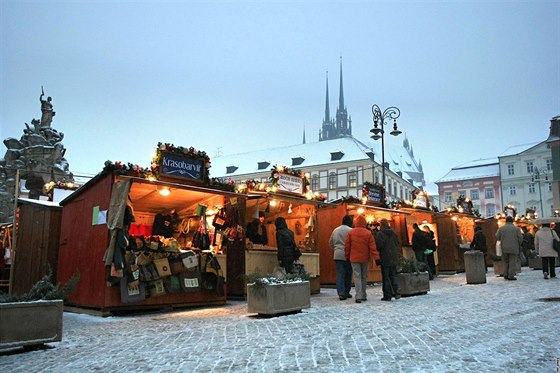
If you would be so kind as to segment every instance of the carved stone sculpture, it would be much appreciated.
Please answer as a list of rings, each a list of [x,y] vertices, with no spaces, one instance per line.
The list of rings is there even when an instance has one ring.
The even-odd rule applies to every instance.
[[[26,122],[22,137],[18,140],[13,138],[7,138],[3,142],[7,149],[4,158],[0,160],[0,223],[8,223],[13,221],[14,209],[14,200],[16,184],[16,174],[19,169],[19,178],[26,181],[25,185],[29,190],[29,198],[39,199],[44,194],[43,187],[48,181],[73,181],[73,175],[69,170],[68,162],[64,157],[66,150],[61,142],[64,134],[51,127],[52,119],[55,114],[51,102],[51,96],[47,100],[43,100],[44,93],[43,88],[40,98],[42,115],[41,120],[33,119],[31,127]]]

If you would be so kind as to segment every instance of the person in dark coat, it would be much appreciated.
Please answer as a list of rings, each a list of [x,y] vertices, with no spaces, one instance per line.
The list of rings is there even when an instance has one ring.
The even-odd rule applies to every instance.
[[[293,264],[299,257],[300,253],[297,247],[294,237],[294,233],[287,227],[287,223],[283,217],[279,217],[275,220],[276,234],[276,240],[278,249],[277,254],[279,265],[285,269],[287,273],[293,273]]]
[[[433,274],[432,276],[431,270],[427,262],[427,258],[425,252],[428,247],[428,235],[420,229],[417,223],[414,223],[413,226],[414,231],[412,237],[412,248],[415,254],[416,259],[418,263],[423,263],[426,268],[427,268],[430,279],[433,279]]]
[[[486,240],[486,237],[483,232],[482,227],[478,226],[476,226],[474,236],[470,246],[471,249],[480,251],[484,254],[484,258],[485,268],[487,272],[486,266],[487,246]]]
[[[529,258],[535,258],[534,248],[535,250],[534,243],[534,238],[530,231],[529,231],[527,227],[523,226],[522,228],[521,226],[523,239],[521,246],[522,260],[521,266],[527,266]]]
[[[422,228],[428,237],[427,243],[427,247],[425,251],[426,257],[427,262],[430,270],[432,280],[436,274],[436,270],[435,258],[434,254],[437,248],[436,246],[435,235],[428,225],[426,225]]]
[[[259,218],[254,220],[248,224],[246,233],[247,237],[255,244],[259,244],[266,245],[268,244],[268,240],[265,221],[265,216],[264,212],[260,211],[259,214]]]
[[[392,297],[396,299],[400,299],[400,286],[397,271],[397,267],[399,263],[401,250],[400,242],[398,237],[394,230],[390,227],[386,219],[382,219],[380,229],[375,235],[375,240],[378,251],[380,255],[380,259],[375,262],[381,266],[382,278],[382,286],[383,296],[382,301],[391,301]]]

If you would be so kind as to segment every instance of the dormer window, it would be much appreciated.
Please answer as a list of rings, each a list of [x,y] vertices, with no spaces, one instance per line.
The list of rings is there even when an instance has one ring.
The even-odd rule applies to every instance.
[[[229,174],[233,173],[239,168],[236,166],[227,166],[226,169],[226,173]]]
[[[331,161],[333,161],[340,160],[344,155],[344,153],[340,151],[336,151],[338,152],[331,152]]]
[[[304,161],[305,159],[302,157],[296,157],[292,158],[292,166],[294,166],[301,165]]]
[[[258,162],[258,170],[262,170],[267,169],[270,165],[270,163],[265,161],[261,162]]]

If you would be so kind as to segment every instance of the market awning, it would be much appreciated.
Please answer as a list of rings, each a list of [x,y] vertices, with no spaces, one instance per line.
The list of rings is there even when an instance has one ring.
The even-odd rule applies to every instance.
[[[155,213],[160,212],[163,205],[170,210],[182,211],[191,210],[196,210],[196,206],[201,203],[205,205],[205,201],[210,201],[219,195],[242,199],[247,197],[236,193],[200,186],[196,186],[157,181],[151,181],[146,179],[129,177],[124,176],[123,179],[131,179],[132,183],[129,194],[133,204],[141,204],[144,212]],[[160,194],[165,188],[170,193],[166,196]],[[163,198],[166,201],[162,204]]]

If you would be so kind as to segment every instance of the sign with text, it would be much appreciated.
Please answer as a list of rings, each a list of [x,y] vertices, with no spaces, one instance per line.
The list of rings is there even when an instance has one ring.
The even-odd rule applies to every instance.
[[[194,158],[184,155],[165,152],[162,152],[161,157],[161,161],[160,174],[166,176],[184,178],[203,182],[204,178],[204,160],[200,158]]]
[[[413,202],[413,206],[419,208],[428,208],[428,200],[426,196],[419,194],[417,194]]]
[[[367,198],[368,202],[378,203],[382,203],[383,201],[383,191],[379,188],[373,187],[369,187],[367,192]]]
[[[278,179],[277,190],[279,191],[299,194],[303,194],[304,190],[304,185],[303,178],[283,173],[278,173]]]

